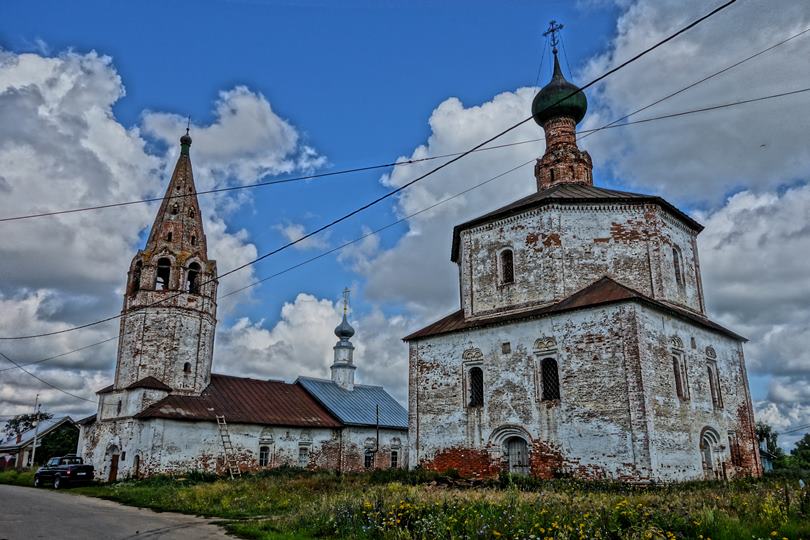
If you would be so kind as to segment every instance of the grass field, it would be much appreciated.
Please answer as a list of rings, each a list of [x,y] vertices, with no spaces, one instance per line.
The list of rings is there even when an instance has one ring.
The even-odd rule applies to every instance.
[[[400,471],[342,475],[332,473],[280,470],[232,481],[194,474],[182,479],[163,477],[147,480],[78,488],[70,492],[92,495],[142,507],[222,518],[230,531],[245,538],[268,539],[294,538],[435,539],[523,538],[532,539],[742,539],[810,539],[810,494],[799,487],[798,478],[770,478],[723,483],[696,483],[644,488],[604,483],[585,483],[568,480],[542,481],[507,477],[487,485],[470,486],[460,481],[423,472]],[[0,473],[0,483],[14,481],[4,473]]]

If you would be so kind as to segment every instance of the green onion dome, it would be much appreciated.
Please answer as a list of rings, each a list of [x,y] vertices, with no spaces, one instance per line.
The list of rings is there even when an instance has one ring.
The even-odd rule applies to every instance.
[[[565,79],[561,71],[556,54],[554,54],[554,69],[553,76],[550,82],[540,90],[533,100],[532,109],[534,120],[541,126],[549,119],[557,117],[569,117],[574,119],[575,123],[579,123],[585,116],[587,109],[587,101],[583,92],[579,92],[565,99],[569,95],[580,90],[577,86]]]

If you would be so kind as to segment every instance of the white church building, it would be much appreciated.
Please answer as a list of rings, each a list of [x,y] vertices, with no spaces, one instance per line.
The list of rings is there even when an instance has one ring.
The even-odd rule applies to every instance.
[[[454,228],[451,258],[459,267],[461,309],[405,338],[409,345],[409,464],[437,470],[454,469],[468,476],[491,477],[505,470],[545,478],[563,475],[641,482],[723,478],[762,474],[742,346],[744,338],[710,320],[706,314],[696,238],[703,226],[660,197],[594,187],[590,155],[577,147],[576,127],[587,111],[585,95],[563,77],[554,48],[554,77],[535,97],[532,108],[534,119],[545,131],[546,149],[534,168],[537,192]]]
[[[216,262],[209,259],[190,161],[191,136],[182,136],[180,156],[144,249],[137,252],[130,266],[121,318],[114,383],[99,391],[98,413],[80,422],[79,452],[102,480],[188,472],[194,470],[233,474],[284,465],[345,471],[408,466],[407,411],[381,387],[355,384],[354,347],[350,340],[355,332],[347,320],[345,300],[343,319],[335,331],[339,340],[335,346],[331,380],[300,377],[293,383],[212,374],[218,285]]]

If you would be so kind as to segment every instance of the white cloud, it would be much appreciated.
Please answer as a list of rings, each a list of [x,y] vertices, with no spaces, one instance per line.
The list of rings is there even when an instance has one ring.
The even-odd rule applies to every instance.
[[[291,381],[300,375],[325,378],[331,377],[329,368],[333,360],[333,347],[337,341],[334,330],[343,315],[338,303],[300,292],[293,302],[287,303],[282,307],[280,320],[271,328],[266,328],[264,322],[242,318],[229,328],[219,327],[217,337],[215,371],[262,378],[275,378]],[[387,318],[377,310],[359,319],[349,318],[357,333],[352,340],[356,347],[354,357],[357,366],[356,379],[358,383],[381,384],[404,404],[407,393],[407,347],[400,341],[408,325],[403,317]]]
[[[682,202],[718,204],[729,191],[745,187],[772,188],[805,176],[810,150],[804,142],[810,125],[808,116],[795,113],[810,107],[810,93],[643,125],[604,131],[583,141],[598,165],[609,168],[630,187],[658,192]],[[782,2],[777,9],[763,9],[764,3],[741,1],[601,82],[588,96],[592,106],[583,128],[592,128],[619,117],[740,60],[810,26],[810,5],[802,2]],[[807,87],[807,79],[798,65],[810,55],[810,35],[805,35],[637,115],[636,119],[788,91]],[[675,0],[642,0],[631,3],[619,2],[625,9],[617,24],[617,33],[604,54],[593,58],[576,77],[585,82],[621,63],[707,11],[706,2]]]
[[[309,170],[323,165],[326,161],[314,149],[301,143],[301,136],[291,124],[278,116],[264,96],[243,86],[238,86],[230,90],[220,92],[214,111],[215,121],[211,124],[203,127],[193,122],[192,131],[195,170],[207,170],[207,175],[217,179],[231,178],[241,184],[255,183],[261,176],[288,173],[297,170]],[[186,127],[186,119],[179,115],[159,112],[146,112],[143,117],[143,128],[145,133],[163,140],[169,145],[175,145],[179,134]]]
[[[292,246],[298,250],[323,249],[330,247],[328,240],[330,233],[328,230],[301,241]],[[303,224],[288,222],[288,223],[276,225],[274,228],[279,231],[288,242],[296,241],[303,237],[307,234],[306,228]]]
[[[70,52],[49,58],[36,54],[17,54],[0,50],[0,209],[0,217],[151,197],[161,194],[176,161],[182,121],[175,113],[145,112],[140,127],[125,128],[113,115],[113,105],[125,96],[124,85],[110,58],[93,52],[85,54]],[[4,336],[56,331],[119,312],[127,266],[141,244],[139,235],[154,220],[155,205],[132,205],[114,209],[3,223],[0,238],[0,327]],[[302,144],[297,129],[274,114],[265,98],[241,86],[221,94],[215,106],[215,120],[209,125],[195,128],[192,156],[198,189],[256,181],[260,175],[308,169],[324,161],[313,149]],[[115,341],[30,367],[36,374],[77,394],[93,399],[95,391],[110,382],[116,354]],[[221,273],[256,258],[257,252],[246,231],[228,230],[224,216],[250,199],[248,194],[200,197],[211,258],[218,259]],[[19,370],[0,371],[0,407],[6,415],[28,411],[39,389],[46,410],[77,415],[92,410],[92,406],[48,388]],[[26,363],[88,345],[117,334],[116,321],[48,338],[1,343],[0,349],[16,361]],[[253,280],[251,267],[224,279],[220,285],[232,290]],[[149,153],[145,136],[162,139],[169,145],[166,155]],[[236,303],[250,298],[250,289],[221,302],[220,313],[230,313]],[[0,370],[10,364],[0,361]]]

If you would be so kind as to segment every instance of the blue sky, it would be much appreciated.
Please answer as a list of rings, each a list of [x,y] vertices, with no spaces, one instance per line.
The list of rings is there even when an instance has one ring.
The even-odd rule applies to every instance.
[[[57,1],[37,3],[20,2],[4,6],[6,18],[15,22],[1,34],[0,46],[15,51],[92,51],[111,56],[126,88],[126,95],[114,107],[115,115],[124,126],[137,125],[145,109],[189,114],[196,124],[213,122],[212,105],[219,91],[243,84],[265,96],[279,115],[301,129],[307,142],[329,159],[329,168],[339,169],[388,162],[407,154],[430,135],[427,119],[439,102],[456,95],[465,105],[478,105],[501,92],[535,84],[545,38],[541,35],[552,17],[565,22],[564,39],[571,67],[601,51],[615,24],[616,9],[579,10],[573,2],[501,2],[494,10],[489,2],[406,3],[384,2],[283,2],[265,1],[142,2],[134,9],[127,3],[91,2],[66,3]],[[284,242],[272,226],[286,219],[315,226],[387,191],[378,183],[380,173],[372,172],[310,183],[254,190],[255,203],[230,216],[229,226],[254,232],[261,253]],[[322,297],[333,297],[354,278],[340,266],[324,260],[277,280],[257,293],[260,302],[244,306],[238,313],[273,319],[282,304],[302,289]],[[393,220],[390,203],[367,212],[361,221],[375,227]],[[263,276],[300,259],[295,252],[261,265]],[[346,240],[357,235],[356,224],[338,229]],[[547,49],[541,80],[549,78],[550,66]],[[382,237],[385,243],[403,232],[401,226]]]
[[[402,156],[433,155],[465,149],[527,115],[535,82],[550,18],[565,23],[563,71],[577,83],[589,80],[709,10],[704,2],[667,0],[328,2],[323,1],[49,2],[4,2],[0,8],[0,51],[29,62],[14,81],[47,96],[50,85],[72,85],[74,94],[112,106],[112,117],[90,120],[90,133],[110,134],[107,147],[75,126],[75,110],[30,129],[58,129],[70,142],[56,149],[76,167],[90,143],[93,156],[112,165],[94,177],[90,165],[48,187],[28,181],[61,169],[20,171],[20,182],[43,192],[41,206],[51,208],[161,195],[176,156],[181,117],[192,117],[192,157],[199,183],[221,186],[260,180],[238,168],[260,153],[254,141],[222,140],[222,155],[211,161],[213,127],[223,125],[221,105],[238,109],[235,95],[260,108],[234,112],[245,131],[255,128],[243,111],[272,110],[266,129],[286,123],[298,137],[292,157],[306,145],[325,160],[317,172],[389,162]],[[810,419],[810,358],[806,341],[810,317],[806,270],[793,254],[810,249],[810,234],[783,216],[808,213],[810,152],[803,143],[810,123],[791,112],[810,105],[802,96],[603,133],[582,142],[594,159],[596,184],[662,195],[708,225],[701,238],[701,263],[710,315],[752,339],[746,350],[753,393],[761,414],[780,429]],[[448,255],[452,225],[532,192],[534,179],[526,168],[407,224],[402,224],[338,257],[333,255],[265,283],[221,314],[216,369],[259,376],[326,375],[336,314],[333,308],[344,286],[351,285],[360,352],[368,357],[358,373],[403,395],[406,349],[398,338],[452,309],[457,283]],[[25,265],[48,260],[42,249],[33,257],[13,243],[29,234],[35,243],[50,235],[55,220],[66,232],[78,222],[70,218],[15,225],[0,254],[19,262],[17,270],[0,265],[0,302],[10,302],[7,311],[31,309],[33,329],[79,323],[117,311],[127,264],[137,246],[133,230],[150,224],[153,211],[101,211],[83,223],[88,237],[108,240],[108,253],[93,253],[91,242],[73,238],[52,260],[87,252],[104,275],[84,269],[41,277]],[[769,11],[756,0],[735,6],[587,92],[590,112],[579,128],[596,127],[810,26],[810,8],[796,3]],[[429,169],[423,164],[250,190],[230,197],[201,197],[202,210],[222,224],[223,230],[206,229],[210,240],[235,259],[218,261],[220,272],[287,242],[282,228],[295,225],[309,231]],[[542,152],[542,142],[466,159],[404,194],[343,223],[308,249],[290,249],[257,265],[252,275],[222,279],[220,292],[270,274],[452,194]],[[649,116],[794,89],[806,83],[795,61],[810,54],[806,36],[648,111]],[[51,365],[43,374],[82,392],[109,379],[115,349],[102,348],[95,354]],[[50,355],[107,335],[99,330],[11,351],[25,360]],[[21,117],[0,131],[0,148],[25,138],[27,117]],[[16,214],[34,207],[30,198],[7,198],[3,212]],[[49,61],[66,71],[46,84],[37,78]],[[509,141],[542,136],[532,123]],[[77,408],[54,395],[53,407],[70,412]],[[547,49],[539,83],[547,81],[551,68]],[[294,365],[289,370],[272,359],[286,353]],[[0,69],[0,107],[9,95]],[[91,57],[91,50],[112,58],[107,66]],[[310,339],[324,355],[295,344]],[[83,61],[88,71],[76,79],[70,75]],[[116,95],[116,75],[127,95]],[[116,231],[104,229],[114,219]]]

